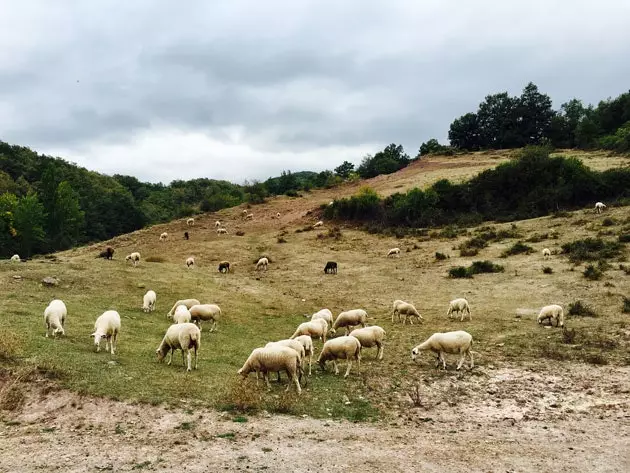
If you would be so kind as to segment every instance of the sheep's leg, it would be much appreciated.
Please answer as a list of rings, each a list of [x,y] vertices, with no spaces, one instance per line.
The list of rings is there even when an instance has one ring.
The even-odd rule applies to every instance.
[[[110,347],[109,348],[110,340],[110,336],[108,336],[106,337],[105,350],[108,351],[109,351]]]
[[[311,376],[312,374],[312,352],[309,356],[309,370],[308,375]]]
[[[394,323],[394,319],[396,311],[394,309],[393,313],[392,311],[391,322]]]
[[[182,347],[181,349],[182,359],[182,366],[184,366],[186,365],[185,360],[185,351],[188,351],[186,350]]]
[[[167,365],[171,366],[174,350],[175,349],[169,348],[168,352],[169,358],[169,362],[168,360]]]
[[[336,362],[337,361],[333,359],[333,361],[332,359],[335,375],[338,375],[339,373],[338,367]]]
[[[47,339],[49,336],[50,327],[49,323],[46,323],[46,333],[45,335]]]
[[[186,350],[187,354],[187,372],[190,372],[191,370],[191,354],[190,350]]]
[[[463,364],[465,360],[465,358],[466,352],[462,352],[461,355],[457,365],[456,369],[459,370]]]
[[[435,367],[438,368],[440,363],[440,356],[438,352],[437,357]]]
[[[445,358],[443,352],[440,352],[440,361],[441,359],[443,369],[446,370],[446,365]]]
[[[347,378],[350,372],[352,364],[352,360],[349,358],[348,357],[348,361],[346,373],[345,372],[344,378]]]
[[[268,376],[268,372],[264,371],[266,372],[263,372],[263,377],[266,383],[268,390],[271,390],[271,387]]]
[[[377,358],[378,360],[382,360],[383,356],[383,345],[380,343],[378,343],[377,346],[378,351],[377,352]]]
[[[198,354],[197,347],[195,347],[194,350],[194,368],[197,369],[198,369]]]
[[[115,353],[115,347],[117,336],[117,334],[114,334],[112,337],[110,345],[111,347],[111,355],[114,355]]]
[[[280,383],[281,381],[281,374],[279,370],[277,373],[277,382]]]

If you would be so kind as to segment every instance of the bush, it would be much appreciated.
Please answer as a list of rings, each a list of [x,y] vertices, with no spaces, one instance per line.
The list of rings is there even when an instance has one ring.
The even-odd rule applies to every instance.
[[[501,255],[502,257],[506,257],[519,254],[530,254],[534,252],[533,248],[519,241],[504,251]]]
[[[630,233],[626,233],[619,235],[618,240],[621,243],[630,243]]]
[[[436,260],[444,260],[448,258],[448,256],[442,253],[438,252],[436,252],[435,255]]]
[[[531,236],[525,240],[526,242],[537,243],[538,243],[545,240],[549,238],[549,234],[547,233],[543,233],[545,234],[535,234]]]
[[[605,227],[612,226],[616,225],[617,223],[614,219],[610,217],[605,217],[607,218],[604,218],[601,225]]]
[[[472,275],[465,266],[459,266],[458,267],[454,267],[449,270],[449,277],[454,278],[472,278]]]
[[[464,230],[460,229],[456,226],[452,225],[450,225],[444,228],[443,228],[441,232],[437,235],[441,238],[445,238],[450,239],[457,238]]]
[[[545,266],[547,267],[543,267],[542,272],[545,274],[551,274],[553,273],[553,269],[551,267]]]
[[[465,241],[459,245],[459,249],[462,250],[476,249],[477,250],[482,249],[488,246],[487,239],[483,236],[488,234],[482,234],[484,235],[477,236]]]
[[[477,255],[479,251],[477,249],[473,248],[467,248],[465,249],[460,249],[460,256],[465,257],[475,256]]]
[[[236,231],[235,234],[237,236],[244,236],[245,234],[244,232],[239,230],[240,231]]]
[[[624,271],[626,275],[630,275],[630,266],[625,266],[624,264],[620,264],[619,267],[620,270]]]
[[[579,300],[569,304],[568,309],[568,314],[572,316],[593,317],[597,317],[597,315],[590,307],[583,303]]]
[[[584,361],[591,364],[600,365],[606,365],[608,364],[608,360],[602,354],[598,353],[589,353],[582,356],[583,361]]]
[[[449,276],[452,278],[472,278],[474,274],[503,272],[504,270],[503,266],[493,264],[492,262],[486,260],[484,261],[474,261],[471,266],[467,268],[462,266],[454,267],[449,270]]]
[[[601,271],[593,265],[589,264],[585,269],[583,273],[584,277],[590,280],[600,280],[603,274],[602,271]]]
[[[286,239],[282,237],[278,237],[277,239],[277,243],[281,244],[286,243],[287,243],[287,240]]]
[[[623,246],[618,242],[605,241],[599,238],[587,238],[582,240],[578,240],[568,243],[562,245],[562,252],[569,255],[569,260],[574,263],[578,263],[584,261],[591,261],[603,259],[612,259],[620,256]]]
[[[622,312],[625,313],[630,313],[630,298],[624,296],[623,299]]]

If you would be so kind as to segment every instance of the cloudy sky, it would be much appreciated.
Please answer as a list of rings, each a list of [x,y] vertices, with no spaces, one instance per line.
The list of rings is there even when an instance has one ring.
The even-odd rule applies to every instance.
[[[486,94],[505,90],[517,95],[530,79],[553,98],[555,107],[574,96],[591,103],[630,89],[630,1],[620,0],[421,0],[284,0],[176,1],[140,0],[0,0],[0,140],[59,156],[99,172],[129,174],[150,181],[212,177],[241,183],[246,179],[264,179],[285,169],[317,171],[334,167],[346,159],[357,164],[366,153],[374,153],[391,142],[400,143],[413,156],[422,142],[434,136],[445,142],[452,119],[476,108]]]

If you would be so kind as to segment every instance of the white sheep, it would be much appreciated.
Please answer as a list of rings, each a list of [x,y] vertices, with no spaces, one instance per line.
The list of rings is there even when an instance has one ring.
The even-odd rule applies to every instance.
[[[166,241],[168,238],[168,234],[167,232],[163,232],[163,234],[162,232],[159,238],[160,241]]]
[[[328,204],[328,206],[333,206],[334,205],[334,201],[330,201]]]
[[[313,226],[313,228],[317,228],[323,226],[324,224],[324,222],[320,220],[321,221],[317,221]]]
[[[178,305],[174,313],[172,318],[174,323],[177,324],[186,323],[190,323],[192,318],[191,313],[188,308],[184,305]]]
[[[217,228],[216,233],[218,234],[216,235],[227,234],[229,233],[227,229],[220,227],[222,228]]]
[[[178,305],[185,305],[189,310],[192,306],[200,304],[199,300],[190,298],[192,299],[190,299],[178,300],[173,306],[170,311],[166,314],[166,319],[172,318],[172,316]]]
[[[217,228],[221,227],[221,222],[219,221],[215,221],[215,227]]]
[[[11,262],[20,262],[21,260],[19,255],[18,254],[14,254],[10,259]]]
[[[605,204],[601,202],[597,202],[595,205],[595,210],[598,212],[596,213],[601,213],[606,206]]]
[[[264,257],[261,257],[256,264],[256,270],[264,269],[266,272],[269,262],[268,258]]]
[[[280,212],[277,212],[276,217],[278,220],[279,218],[280,220],[281,216]]]
[[[342,336],[327,341],[324,345],[318,359],[318,363],[323,370],[325,370],[325,362],[332,360],[336,376],[340,373],[336,361],[338,359],[344,359],[348,360],[347,368],[344,377],[345,379],[349,374],[353,360],[357,360],[357,370],[360,374],[361,348],[361,344],[357,338],[352,336]]]
[[[195,261],[194,257],[191,256],[186,259],[186,264],[187,268],[189,268],[194,267],[195,263]]]
[[[222,314],[221,308],[215,304],[197,304],[190,307],[191,320],[196,323],[197,323],[201,330],[201,321],[212,321],[212,325],[210,331],[211,332],[215,331],[217,324],[218,320],[221,318]]]
[[[180,324],[174,324],[169,327],[162,341],[156,351],[158,362],[161,362],[170,351],[170,357],[167,364],[171,365],[174,351],[178,349],[182,350],[182,364],[185,364],[184,358],[187,358],[187,371],[191,371],[191,356],[190,349],[194,350],[194,368],[198,369],[198,353],[200,346],[201,333],[198,327],[191,323],[184,323]]]
[[[537,318],[537,322],[541,325],[544,320],[549,319],[551,326],[554,320],[556,321],[556,326],[564,327],[564,316],[563,309],[560,305],[552,304],[554,305],[549,305],[542,308]]]
[[[384,329],[378,326],[377,325],[356,329],[349,333],[350,335],[358,339],[362,348],[370,348],[376,346],[377,348],[377,353],[376,358],[381,361],[383,357],[383,343],[386,333]]]
[[[245,215],[245,220],[251,220],[249,219],[253,220],[254,216],[253,213],[249,213]]]
[[[463,321],[465,313],[467,313],[471,321],[472,319],[470,307],[468,301],[464,298],[458,298],[450,301],[448,310],[446,315],[450,318],[452,318],[454,312],[458,312],[461,316],[460,321]]]
[[[186,222],[187,226],[194,226],[195,224],[195,219],[193,218],[188,218]]]
[[[472,351],[473,338],[470,334],[464,331],[451,331],[453,332],[435,333],[422,343],[413,348],[411,352],[411,358],[415,361],[421,351],[431,351],[437,354],[437,359],[436,368],[441,362],[443,369],[446,369],[446,363],[444,357],[444,353],[453,354],[459,354],[460,358],[457,367],[458,371],[464,363],[467,354],[470,359],[470,368],[472,369],[474,366]]]
[[[326,340],[328,329],[328,325],[325,319],[316,319],[308,322],[301,323],[297,328],[293,335],[289,338],[294,339],[301,335],[308,335],[313,338],[320,338],[324,344]]]
[[[299,357],[300,370],[299,375],[299,379],[301,382],[301,377],[303,373],[303,367],[305,355],[305,349],[303,344],[297,340],[291,339],[286,339],[273,342],[268,342],[264,347],[279,346],[283,346],[295,350]],[[277,372],[277,377],[278,383],[281,379],[280,372]]]
[[[544,259],[548,259],[551,255],[551,251],[547,248],[545,248],[542,250],[542,254]]]
[[[134,252],[126,256],[125,261],[132,261],[134,267],[136,267],[139,262],[141,257],[139,252]]]
[[[155,307],[156,299],[156,295],[155,291],[151,290],[149,290],[143,297],[143,301],[142,310],[145,312],[150,312],[154,311]]]
[[[298,374],[300,371],[299,354],[294,350],[283,346],[269,346],[271,347],[258,348],[254,349],[244,364],[237,372],[245,379],[251,371],[256,372],[256,378],[258,383],[258,374],[263,372],[263,377],[269,389],[271,388],[269,383],[268,374],[270,372],[286,371],[289,379],[295,384],[298,394],[301,394],[301,387],[298,378]],[[286,391],[290,390],[291,382],[287,387]]]
[[[400,248],[396,247],[389,250],[387,254],[387,257],[394,256],[399,257],[401,252]]]
[[[96,319],[94,326],[95,330],[91,335],[94,339],[94,343],[96,346],[96,351],[100,352],[100,343],[103,338],[106,340],[105,345],[106,350],[111,350],[111,356],[115,354],[117,339],[121,326],[121,321],[119,313],[113,309],[106,311]]]
[[[343,312],[338,315],[331,329],[332,333],[335,333],[338,328],[345,327],[345,335],[348,335],[350,331],[350,327],[358,325],[365,327],[367,318],[367,312],[362,309],[355,309]]]
[[[307,335],[299,335],[294,340],[298,341],[304,347],[305,355],[309,357],[309,370],[308,375],[310,376],[312,373],[311,369],[312,365],[312,360],[314,352],[314,348],[313,343],[311,336]]]
[[[64,324],[65,326],[65,320],[67,316],[67,309],[63,301],[56,299],[51,301],[44,311],[44,319],[46,326],[46,337],[49,337],[49,333],[52,329],[51,335],[54,337],[58,334],[65,335]]]
[[[248,210],[247,209],[243,209],[242,211],[242,215],[244,216],[248,214]]]
[[[393,302],[392,323],[394,322],[395,315],[398,315],[399,322],[402,314],[403,318],[403,325],[406,324],[407,318],[409,317],[410,324],[413,324],[412,317],[417,317],[419,323],[423,318],[414,306],[411,304],[401,300],[396,300]]]
[[[329,309],[325,308],[315,313],[311,316],[311,320],[320,319],[324,319],[332,329],[333,321],[333,317],[332,313]]]

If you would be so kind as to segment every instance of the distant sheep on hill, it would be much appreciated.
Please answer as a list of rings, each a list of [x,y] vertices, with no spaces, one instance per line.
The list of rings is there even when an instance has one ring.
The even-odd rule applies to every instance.
[[[601,213],[606,206],[605,204],[601,202],[597,202],[595,205],[595,210],[598,212],[596,213]]]
[[[107,248],[99,253],[98,257],[106,259],[111,260],[113,259],[114,249],[110,247],[107,247]]]
[[[230,262],[228,261],[222,261],[219,263],[218,270],[221,273],[229,273],[230,271]]]
[[[399,257],[401,251],[400,248],[396,248],[398,247],[394,248],[393,248],[388,251],[387,257],[394,256]]]
[[[195,222],[194,218],[188,218],[186,222],[187,226],[194,226]]]
[[[159,240],[162,241],[167,241],[168,237],[168,233],[166,232],[164,232],[160,235]]]
[[[134,267],[136,267],[140,260],[140,253],[138,252],[134,252],[126,256],[125,261],[130,261],[132,262]]]
[[[328,261],[325,266],[324,270],[325,274],[337,274],[337,270],[338,266],[336,262],[332,261]]]

